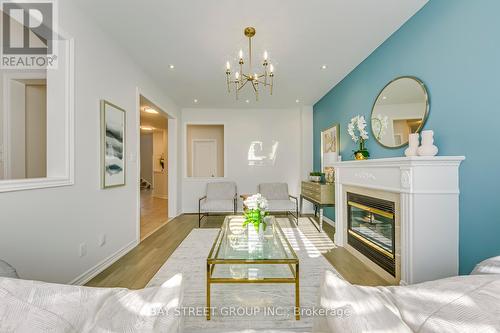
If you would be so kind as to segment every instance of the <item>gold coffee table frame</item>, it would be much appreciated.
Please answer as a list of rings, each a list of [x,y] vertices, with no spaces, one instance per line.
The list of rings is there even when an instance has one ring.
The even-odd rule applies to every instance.
[[[293,258],[285,259],[217,259],[226,228],[226,224],[232,218],[236,218],[236,216],[227,216],[210,251],[207,259],[206,272],[206,296],[207,312],[206,316],[207,320],[211,320],[211,284],[218,284],[285,284],[287,283],[295,285],[295,319],[300,321],[300,293],[299,288],[300,284],[299,271],[299,260],[296,254],[275,218],[270,216],[279,236],[284,242]],[[250,265],[288,265],[293,277],[275,278],[277,277],[269,278],[252,279],[246,278],[227,278],[213,277],[213,273],[216,265],[234,265]]]

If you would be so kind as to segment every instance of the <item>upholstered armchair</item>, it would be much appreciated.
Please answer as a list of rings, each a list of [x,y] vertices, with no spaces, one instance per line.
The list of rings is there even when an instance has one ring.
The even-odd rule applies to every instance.
[[[201,220],[210,213],[232,213],[236,214],[237,204],[237,192],[236,183],[232,182],[214,182],[207,185],[206,195],[199,199],[199,227],[201,227]]]
[[[288,184],[284,183],[264,183],[258,185],[258,193],[259,193],[268,200],[268,212],[285,212],[292,215],[296,220],[298,225],[299,216],[298,203],[297,197],[290,195],[288,191]]]

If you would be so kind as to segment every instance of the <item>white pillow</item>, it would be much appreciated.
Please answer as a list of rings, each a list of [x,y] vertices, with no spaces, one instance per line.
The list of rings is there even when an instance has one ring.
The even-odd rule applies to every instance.
[[[348,282],[340,278],[330,271],[326,271],[320,290],[320,306],[326,309],[330,309],[332,313],[325,316],[319,316],[315,319],[313,332],[317,333],[330,332],[374,332],[399,333],[412,332],[401,318],[398,310],[388,296],[389,292],[385,287],[365,287],[352,285]]]
[[[2,260],[0,260],[0,277],[13,278],[19,278],[19,277],[16,271],[11,265],[6,262]]]
[[[471,275],[488,274],[500,274],[500,256],[496,256],[498,257],[493,257],[483,261],[476,265],[474,269],[471,273]]]

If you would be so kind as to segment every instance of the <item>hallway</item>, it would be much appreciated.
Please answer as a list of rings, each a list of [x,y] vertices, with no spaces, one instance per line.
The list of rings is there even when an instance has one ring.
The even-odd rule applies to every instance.
[[[168,200],[166,199],[155,197],[152,195],[154,190],[141,190],[141,217],[140,221],[141,225],[141,242],[157,230],[168,222]]]

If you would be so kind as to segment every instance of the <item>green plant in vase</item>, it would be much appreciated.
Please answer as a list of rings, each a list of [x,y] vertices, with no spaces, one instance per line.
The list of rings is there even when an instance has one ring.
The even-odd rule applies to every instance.
[[[358,115],[351,119],[350,123],[348,125],[348,131],[353,141],[359,144],[359,149],[356,151],[354,151],[354,156],[356,160],[361,160],[368,159],[370,156],[369,152],[366,148],[365,143],[369,138],[368,134],[366,130],[367,124],[364,116]]]
[[[245,220],[242,227],[246,227],[248,224],[252,224],[257,232],[264,231],[266,226],[265,217],[269,214],[265,211],[268,207],[268,201],[260,193],[249,197],[244,201],[245,208],[244,214]]]

